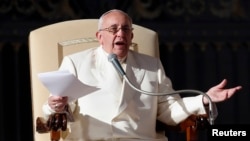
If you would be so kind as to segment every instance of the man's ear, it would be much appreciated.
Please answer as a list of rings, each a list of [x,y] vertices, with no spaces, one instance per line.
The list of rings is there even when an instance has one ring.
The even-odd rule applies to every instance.
[[[100,32],[96,32],[96,37],[99,42],[100,44],[101,42],[101,36],[102,36]]]
[[[97,30],[96,35],[96,37],[99,41],[100,36],[99,38],[100,34]]]

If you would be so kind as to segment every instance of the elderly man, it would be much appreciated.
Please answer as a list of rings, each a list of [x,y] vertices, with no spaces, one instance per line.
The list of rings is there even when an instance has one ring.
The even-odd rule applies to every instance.
[[[182,98],[178,95],[154,96],[146,95],[132,89],[117,72],[107,58],[108,54],[115,54],[120,62],[128,77],[135,86],[149,92],[173,92],[171,81],[165,74],[163,67],[159,59],[145,55],[129,50],[133,37],[132,19],[127,14],[120,10],[115,9],[107,12],[102,15],[99,20],[98,30],[96,36],[100,43],[99,47],[93,48],[64,57],[63,61],[59,69],[62,70],[67,70],[74,74],[79,80],[86,84],[100,89],[82,97],[70,103],[67,97],[62,97],[50,95],[47,102],[43,105],[43,111],[47,117],[56,112],[63,112],[67,104],[73,113],[75,121],[69,123],[70,130],[64,140],[71,141],[109,140],[130,141],[166,141],[168,140],[164,132],[159,132],[155,130],[157,120],[169,125],[176,125],[192,114],[206,114],[205,106],[208,105],[208,100],[201,95],[192,97]],[[224,80],[221,83],[209,89],[207,92],[213,102],[221,102],[228,99],[239,90],[241,89],[241,85],[227,89],[223,89],[228,81]]]

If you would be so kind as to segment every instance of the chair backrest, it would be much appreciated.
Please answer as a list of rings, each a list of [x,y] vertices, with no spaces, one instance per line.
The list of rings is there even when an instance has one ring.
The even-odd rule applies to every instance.
[[[95,34],[97,30],[98,19],[82,19],[80,20],[73,20],[61,22],[45,26],[34,30],[30,32],[29,37],[29,49],[30,61],[31,83],[32,110],[33,122],[34,141],[45,141],[50,139],[49,134],[41,134],[36,132],[36,118],[43,115],[42,110],[42,106],[47,99],[49,95],[49,91],[45,88],[38,78],[38,74],[44,72],[57,70],[62,60],[63,56],[93,47],[97,47],[99,44],[95,37]],[[156,32],[144,27],[134,24],[134,36],[133,43],[131,49],[135,50],[141,53],[147,54],[152,56],[159,57],[159,53],[158,36]]]

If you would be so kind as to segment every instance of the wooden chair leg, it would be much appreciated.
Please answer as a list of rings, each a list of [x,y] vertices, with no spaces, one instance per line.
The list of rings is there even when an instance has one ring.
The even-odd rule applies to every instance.
[[[196,127],[194,126],[190,126],[186,128],[186,141],[198,141],[198,132]]]
[[[59,141],[61,137],[61,135],[60,130],[56,131],[52,130],[50,132],[50,137],[51,141]]]

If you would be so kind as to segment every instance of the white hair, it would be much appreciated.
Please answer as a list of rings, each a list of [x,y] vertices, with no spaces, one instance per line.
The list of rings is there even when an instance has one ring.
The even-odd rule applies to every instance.
[[[117,9],[113,9],[111,10],[110,10],[102,14],[99,19],[98,24],[98,30],[99,30],[103,27],[101,27],[103,23],[103,17],[112,12],[119,12],[125,15],[129,20],[132,26],[132,22],[133,22],[131,18],[128,14],[121,10]]]

